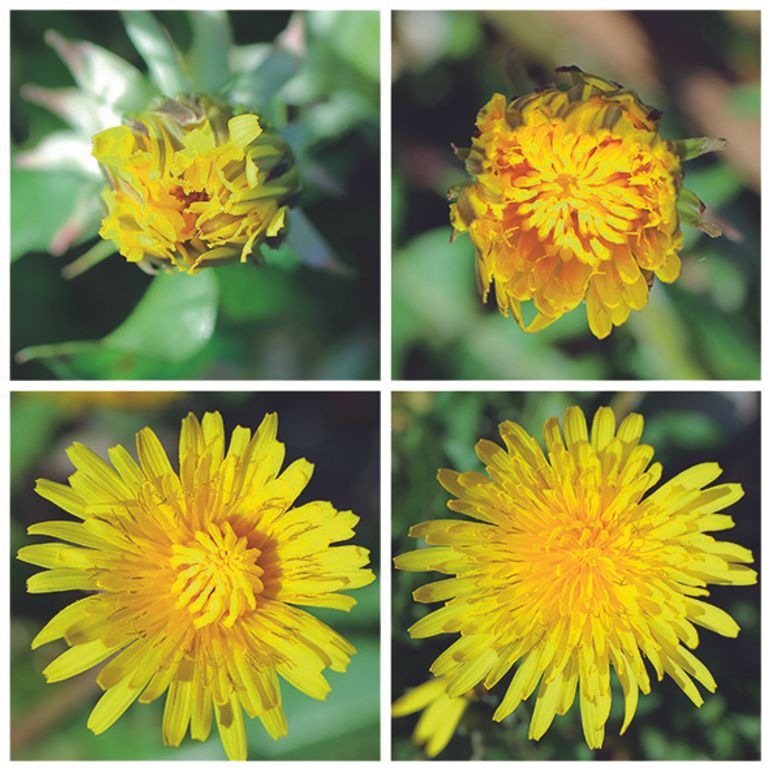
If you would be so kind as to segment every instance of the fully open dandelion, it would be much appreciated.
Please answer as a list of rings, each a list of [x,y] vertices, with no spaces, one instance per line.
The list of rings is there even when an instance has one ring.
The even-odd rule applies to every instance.
[[[260,720],[273,739],[286,734],[287,726],[281,703],[279,677],[309,696],[323,701],[330,689],[323,670],[344,671],[355,649],[332,629],[295,605],[350,610],[356,600],[339,592],[360,587],[373,581],[366,549],[352,545],[330,546],[353,537],[357,516],[320,501],[292,507],[312,475],[312,464],[298,459],[279,474],[284,457],[284,445],[276,440],[277,415],[266,415],[256,434],[237,426],[225,451],[225,429],[218,413],[206,413],[201,423],[191,413],[181,424],[178,473],[174,471],[156,435],[147,427],[137,434],[138,465],[121,445],[109,450],[110,465],[79,443],[67,452],[76,469],[67,485],[40,479],[36,491],[80,521],[50,521],[29,526],[29,534],[51,536],[63,541],[25,546],[18,558],[47,569],[30,577],[27,588],[32,593],[78,590],[94,592],[57,613],[33,640],[33,648],[62,637],[71,646],[43,671],[49,683],[66,679],[111,658],[96,679],[105,692],[89,716],[88,727],[97,735],[112,725],[136,699],[147,704],[167,692],[162,729],[164,744],[178,746],[189,728],[192,739],[208,738],[214,713],[225,752],[230,759],[246,759],[247,749],[243,712]]]
[[[431,665],[432,674],[446,678],[446,695],[457,698],[481,683],[490,690],[515,666],[515,672],[493,718],[500,722],[537,690],[528,737],[540,740],[556,716],[567,713],[578,692],[584,736],[589,748],[601,748],[611,703],[610,672],[613,668],[625,695],[624,733],[635,714],[639,691],[650,692],[649,663],[659,680],[668,674],[697,707],[704,702],[694,680],[713,692],[717,684],[704,664],[690,651],[699,644],[698,626],[732,638],[740,628],[726,612],[704,601],[708,584],[744,586],[756,583],[752,553],[742,546],[717,540],[708,533],[733,527],[732,517],[718,512],[743,497],[740,483],[710,485],[722,472],[716,463],[702,463],[682,472],[648,494],[661,477],[661,464],[652,463],[653,448],[640,443],[644,419],[636,413],[626,417],[617,429],[614,411],[602,406],[595,415],[590,433],[583,412],[575,406],[565,412],[563,437],[556,417],[545,423],[546,455],[533,437],[512,421],[499,426],[505,448],[483,439],[475,447],[487,473],[439,471],[439,481],[454,497],[448,508],[474,520],[432,520],[413,527],[409,533],[431,546],[396,557],[397,568],[413,571],[436,571],[451,577],[419,587],[413,595],[417,602],[444,602],[443,606],[418,620],[408,631],[416,639],[449,632],[461,635]]]
[[[498,93],[479,111],[472,148],[456,150],[475,180],[452,191],[451,219],[455,232],[468,232],[476,250],[477,284],[485,302],[493,282],[499,311],[507,316],[509,309],[524,331],[541,330],[585,300],[590,330],[603,339],[633,311],[644,308],[654,276],[667,283],[678,278],[683,237],[679,223],[683,219],[716,236],[720,230],[701,216],[704,205],[683,186],[682,161],[725,145],[722,140],[696,139],[672,142],[662,138],[658,130],[660,112],[643,104],[635,93],[616,84],[567,66],[574,83],[567,92],[551,86],[509,101]],[[537,312],[527,324],[521,304],[531,299]]]
[[[447,745],[453,736],[472,697],[471,692],[455,697],[450,697],[446,691],[446,680],[440,676],[434,678],[410,690],[399,698],[392,706],[392,716],[397,717],[413,714],[419,711],[423,712],[418,721],[412,737],[414,743],[418,746],[424,746],[426,755],[430,758],[437,756]]]
[[[256,114],[233,115],[230,109],[201,97],[162,102],[156,109],[141,113],[127,125],[106,129],[93,137],[93,154],[107,174],[111,186],[103,194],[108,211],[99,232],[103,238],[112,240],[127,261],[147,265],[168,263],[191,274],[200,267],[223,264],[239,259],[243,262],[265,238],[280,235],[288,207],[299,191],[299,180],[288,145],[275,133],[268,130]]]

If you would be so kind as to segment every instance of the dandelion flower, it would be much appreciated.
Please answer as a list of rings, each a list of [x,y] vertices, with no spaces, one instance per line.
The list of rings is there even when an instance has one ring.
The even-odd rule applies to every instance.
[[[479,111],[472,148],[457,151],[475,181],[450,192],[457,200],[451,206],[451,220],[456,233],[468,232],[476,250],[477,284],[485,303],[493,282],[499,311],[507,316],[509,309],[525,332],[542,329],[585,300],[590,330],[600,339],[625,322],[631,311],[644,308],[654,276],[667,283],[679,277],[682,242],[681,218],[716,236],[720,230],[700,216],[705,206],[682,185],[682,160],[725,146],[723,140],[696,139],[673,142],[663,139],[658,132],[659,112],[643,104],[636,94],[616,84],[569,67],[556,70],[572,72],[573,86],[566,92],[550,86],[509,102],[499,92]],[[537,312],[529,325],[524,320],[521,304],[531,299]]]
[[[40,479],[36,491],[79,520],[34,523],[27,532],[64,541],[25,546],[18,558],[46,569],[28,580],[29,593],[78,590],[93,592],[57,613],[32,641],[33,648],[62,637],[70,646],[43,671],[48,682],[59,682],[111,658],[96,678],[104,693],[89,716],[88,727],[97,735],[111,726],[136,699],[147,704],[167,693],[162,728],[164,744],[178,746],[189,728],[192,739],[207,740],[214,713],[223,747],[229,759],[247,759],[243,712],[259,719],[273,739],[286,734],[287,726],[281,703],[279,677],[310,697],[323,700],[330,689],[323,670],[344,671],[355,648],[333,630],[295,605],[350,610],[356,600],[339,592],[371,583],[367,549],[351,545],[329,546],[352,537],[358,517],[320,500],[292,507],[312,475],[312,465],[301,458],[279,473],[284,457],[284,445],[276,440],[277,416],[267,415],[254,435],[242,426],[234,429],[226,452],[222,416],[208,412],[200,423],[191,413],[181,424],[178,473],[174,471],[156,435],[147,427],[136,435],[138,465],[121,445],[109,450],[111,465],[77,442],[67,452],[76,470],[67,485]]]
[[[98,234],[112,241],[129,262],[145,265],[171,265],[191,274],[202,266],[220,265],[235,260],[244,261],[265,238],[278,236],[283,231],[287,209],[299,192],[299,181],[288,146],[275,132],[269,131],[256,114],[233,115],[231,110],[204,97],[165,101],[157,108],[143,112],[126,125],[106,129],[93,137],[93,154],[107,175],[110,185],[102,194],[108,210]]]
[[[601,748],[611,703],[610,672],[613,668],[625,695],[624,733],[635,714],[639,691],[650,692],[649,663],[659,680],[668,674],[697,707],[704,702],[694,680],[713,693],[716,683],[705,665],[690,651],[699,644],[698,626],[732,638],[740,628],[726,612],[704,601],[708,584],[743,586],[757,582],[750,550],[707,534],[734,526],[732,517],[718,512],[743,497],[742,487],[734,482],[709,486],[722,472],[715,462],[691,467],[650,492],[662,476],[661,464],[652,462],[653,448],[640,442],[644,420],[637,414],[627,415],[616,431],[614,411],[604,406],[597,411],[590,432],[582,411],[574,406],[565,412],[563,437],[556,417],[545,423],[546,455],[535,439],[514,422],[502,422],[499,430],[506,448],[482,439],[475,447],[487,473],[439,471],[439,481],[454,497],[448,508],[473,520],[432,520],[413,527],[410,534],[433,546],[397,556],[396,567],[412,571],[436,571],[451,577],[419,587],[413,595],[417,602],[444,602],[443,606],[418,620],[408,631],[416,639],[449,632],[461,635],[433,662],[430,672],[447,680],[446,694],[453,698],[482,683],[490,690],[515,666],[515,672],[493,718],[500,722],[537,690],[528,736],[539,741],[556,716],[567,713],[578,692],[584,736],[589,748]]]
[[[441,677],[436,677],[410,690],[398,699],[392,706],[392,716],[399,717],[422,711],[412,737],[416,746],[424,746],[426,755],[430,758],[437,756],[447,745],[453,736],[473,696],[472,691],[457,697],[450,697],[446,692],[446,680]]]

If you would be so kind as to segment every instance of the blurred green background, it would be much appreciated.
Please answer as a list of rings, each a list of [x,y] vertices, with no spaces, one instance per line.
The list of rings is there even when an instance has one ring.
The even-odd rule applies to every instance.
[[[759,377],[760,279],[760,15],[758,11],[416,12],[396,12],[393,21],[393,369],[395,376],[410,379],[751,379]],[[669,139],[706,135],[728,138],[727,151],[687,162],[685,184],[701,198],[730,235],[713,240],[687,226],[681,278],[671,287],[656,281],[647,307],[601,342],[590,334],[582,305],[545,330],[529,336],[498,313],[493,299],[484,307],[475,289],[473,249],[467,234],[449,244],[447,189],[468,179],[449,145],[469,146],[477,112],[496,91],[511,96],[555,80],[554,67],[572,64],[637,91],[644,102],[663,110],[662,134]],[[506,59],[515,50],[512,88],[505,80]]]
[[[291,41],[300,66],[285,51],[269,60],[254,79],[273,79],[282,86],[270,103],[270,114],[281,116],[305,182],[300,206],[350,274],[346,276],[309,268],[284,250],[270,254],[268,266],[235,265],[203,271],[194,280],[201,292],[188,297],[175,290],[174,298],[190,304],[183,324],[170,321],[167,302],[159,302],[142,316],[137,343],[128,351],[87,351],[12,364],[13,379],[75,378],[82,379],[359,379],[379,376],[379,14],[371,12],[312,12],[304,13],[236,11],[228,13],[234,42],[241,53],[272,42],[293,21]],[[12,169],[12,192],[11,353],[31,346],[76,340],[99,340],[123,323],[153,279],[116,254],[76,278],[64,280],[60,270],[98,241],[95,232],[56,260],[45,250],[71,210],[82,178],[72,171],[46,172]],[[48,28],[71,38],[89,40],[126,59],[145,73],[147,69],[126,35],[120,16],[114,12],[14,11],[11,16],[11,122],[13,151],[28,148],[65,125],[48,111],[21,99],[20,90],[29,83],[50,87],[73,86],[66,67],[43,39]],[[183,52],[196,41],[188,12],[159,12],[155,14]],[[217,317],[210,333],[188,340],[197,319]],[[204,20],[204,43],[218,44],[219,28]],[[152,340],[153,355],[142,341]],[[253,89],[272,87],[260,81]]]
[[[370,549],[373,570],[379,573],[379,396],[374,393],[230,393],[156,394],[144,393],[14,394],[11,402],[12,460],[11,474],[12,494],[11,545],[13,555],[23,545],[41,539],[26,537],[25,528],[36,521],[72,518],[33,492],[34,478],[43,477],[63,482],[73,470],[63,451],[76,439],[104,456],[108,447],[121,443],[134,454],[134,433],[149,424],[160,438],[174,465],[180,421],[189,410],[201,417],[205,410],[220,410],[228,433],[238,424],[255,430],[265,412],[276,410],[279,416],[278,438],[286,444],[286,464],[302,456],[315,463],[315,473],[297,504],[319,499],[332,501],[338,509],[351,509],[361,516],[353,542]],[[135,704],[104,735],[94,736],[85,724],[100,691],[94,680],[100,667],[56,684],[46,684],[40,672],[67,646],[61,641],[31,651],[30,641],[53,614],[83,593],[25,594],[25,579],[39,569],[11,558],[11,752],[16,760],[130,760],[159,759],[204,760],[225,759],[215,728],[206,744],[186,738],[179,749],[163,747],[161,733],[164,697],[149,705]],[[250,758],[283,760],[340,759],[373,760],[379,758],[379,582],[351,593],[359,603],[349,612],[307,608],[347,638],[357,648],[347,672],[327,674],[332,690],[325,702],[312,700],[284,682],[281,689],[289,728],[288,736],[273,742],[258,720],[245,719]]]
[[[542,427],[548,416],[562,416],[567,405],[581,405],[589,420],[600,405],[611,405],[619,417],[636,410],[646,418],[643,442],[651,444],[664,468],[662,482],[696,463],[715,460],[723,467],[722,481],[743,483],[746,495],[729,510],[737,526],[718,535],[752,549],[756,568],[760,563],[760,425],[759,396],[754,393],[519,393],[418,393],[393,394],[393,555],[414,549],[418,542],[406,536],[410,526],[424,520],[457,517],[445,507],[450,496],[436,482],[437,468],[446,467],[463,471],[484,470],[472,447],[482,437],[501,443],[496,426],[506,418],[518,422],[542,444]],[[729,612],[742,628],[736,640],[703,630],[696,654],[712,672],[719,687],[714,695],[703,691],[705,704],[698,710],[668,676],[659,684],[652,673],[652,693],[640,696],[637,713],[623,738],[617,735],[623,720],[623,694],[613,677],[613,703],[602,750],[592,752],[584,743],[577,702],[564,717],[558,717],[538,744],[526,738],[535,698],[531,697],[500,725],[492,721],[492,714],[505,690],[509,677],[467,710],[457,734],[438,759],[537,760],[611,759],[616,760],[758,760],[760,748],[760,587],[712,587],[710,601]],[[448,635],[412,641],[405,629],[434,606],[414,604],[410,592],[431,579],[427,573],[393,572],[392,698],[429,678],[428,667],[451,640]],[[417,715],[393,720],[393,759],[425,758],[409,739],[417,720]]]

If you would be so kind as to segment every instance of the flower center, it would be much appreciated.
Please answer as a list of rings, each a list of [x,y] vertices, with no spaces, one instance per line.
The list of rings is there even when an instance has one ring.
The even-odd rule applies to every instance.
[[[206,530],[196,532],[193,540],[184,545],[174,544],[172,548],[171,566],[178,571],[170,591],[178,596],[175,605],[178,609],[187,607],[195,626],[199,628],[221,620],[224,626],[231,627],[247,609],[253,610],[256,606],[256,596],[262,592],[263,584],[260,578],[264,571],[256,562],[261,552],[256,548],[249,548],[245,538],[237,536],[230,525],[226,522],[221,525],[209,524]]]
[[[610,532],[601,522],[594,522],[579,521],[567,525],[555,528],[550,538],[554,550],[558,550],[577,564],[582,564],[588,566],[594,566],[598,564],[603,554],[607,552],[611,546],[613,538]]]
[[[180,186],[174,186],[168,192],[174,200],[179,201],[178,211],[182,218],[184,225],[179,231],[177,236],[182,243],[186,242],[196,237],[200,237],[201,233],[197,223],[201,214],[206,209],[206,205],[212,197],[206,190],[191,190],[187,192]],[[181,252],[185,250],[180,247]]]
[[[203,190],[195,190],[185,193],[182,187],[178,186],[170,191],[172,196],[179,200],[183,204],[183,208],[188,208],[192,203],[201,202],[206,202],[210,200],[210,194]]]
[[[546,248],[546,253],[577,258],[588,264],[610,257],[613,248],[634,239],[643,228],[658,225],[662,218],[673,215],[676,193],[672,181],[674,159],[602,130],[592,134],[572,133],[560,122],[523,126],[512,133],[510,143],[497,157],[493,172],[501,178],[503,195],[508,205],[505,214],[506,225],[512,228],[535,232]]]
[[[560,523],[553,527],[544,542],[541,553],[541,563],[550,575],[549,582],[572,595],[575,587],[588,579],[596,590],[601,585],[611,592],[613,586],[623,585],[629,579],[629,568],[632,573],[635,560],[631,530],[614,522],[606,522],[602,518],[582,517]]]

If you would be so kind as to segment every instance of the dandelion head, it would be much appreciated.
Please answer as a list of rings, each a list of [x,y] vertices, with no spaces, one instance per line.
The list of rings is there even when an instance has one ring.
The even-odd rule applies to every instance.
[[[439,471],[439,481],[454,497],[448,508],[468,518],[429,521],[413,527],[410,534],[431,546],[396,557],[397,568],[413,571],[437,571],[450,577],[419,587],[413,595],[417,602],[443,602],[443,606],[419,619],[408,631],[417,639],[447,632],[460,635],[431,665],[432,674],[446,678],[446,694],[454,698],[481,684],[489,690],[516,668],[493,718],[500,722],[537,691],[528,737],[539,741],[557,715],[566,714],[578,694],[584,736],[589,748],[601,748],[611,703],[610,674],[612,669],[624,692],[625,712],[621,735],[635,714],[639,692],[651,692],[649,665],[659,680],[668,674],[697,707],[704,701],[695,681],[712,693],[717,685],[707,668],[691,651],[699,644],[699,627],[733,638],[740,628],[727,613],[704,600],[710,584],[744,586],[757,582],[750,550],[708,534],[734,526],[731,516],[719,512],[744,496],[737,483],[710,484],[722,473],[716,462],[693,466],[651,491],[662,475],[661,464],[652,462],[653,447],[640,443],[644,419],[638,414],[628,415],[617,427],[613,410],[602,406],[595,415],[590,431],[582,411],[574,406],[565,412],[562,431],[556,418],[547,421],[544,433],[546,452],[520,425],[505,421],[499,426],[504,447],[483,439],[475,447],[487,473]]]
[[[312,464],[298,459],[281,472],[285,450],[277,438],[277,416],[268,414],[254,435],[242,426],[234,429],[227,448],[221,415],[208,412],[200,422],[190,413],[181,425],[178,471],[174,470],[156,435],[148,427],[137,434],[138,464],[122,446],[109,450],[110,464],[79,443],[67,452],[76,470],[66,484],[40,479],[36,491],[77,519],[33,524],[28,533],[56,538],[57,542],[29,545],[18,551],[21,560],[46,568],[28,579],[30,593],[77,590],[91,592],[55,615],[33,640],[33,648],[61,638],[70,646],[43,671],[49,683],[66,679],[110,659],[96,678],[104,693],[89,716],[88,727],[97,735],[112,725],[136,699],[146,704],[166,694],[162,728],[163,743],[178,747],[188,730],[193,739],[207,740],[214,716],[228,758],[246,759],[246,739],[243,713],[260,720],[273,739],[286,734],[287,726],[281,703],[281,679],[313,698],[324,700],[330,689],[324,670],[344,671],[355,650],[345,639],[299,606],[351,609],[356,600],[341,592],[371,583],[367,549],[351,545],[332,545],[352,538],[358,517],[322,501],[293,505],[312,475]]]
[[[682,188],[682,160],[718,146],[703,141],[676,143],[662,138],[657,128],[661,113],[643,104],[634,92],[569,66],[574,82],[567,92],[551,86],[509,101],[498,93],[479,112],[471,148],[458,151],[474,181],[454,190],[450,216],[455,232],[468,232],[476,250],[477,283],[485,302],[493,282],[498,307],[505,316],[509,311],[526,332],[542,329],[585,300],[590,330],[601,339],[627,320],[631,311],[643,309],[654,277],[668,283],[678,278],[683,237],[680,227],[680,209],[695,197]],[[525,322],[521,304],[532,300],[536,313],[530,323]]]
[[[103,195],[107,210],[99,235],[114,242],[120,253],[130,262],[146,266],[172,266],[190,274],[202,267],[246,260],[265,239],[279,236],[284,231],[287,208],[295,202],[300,189],[298,174],[288,145],[255,114],[234,115],[232,110],[204,96],[165,101],[120,126],[107,129],[93,137],[93,154],[110,182]]]

